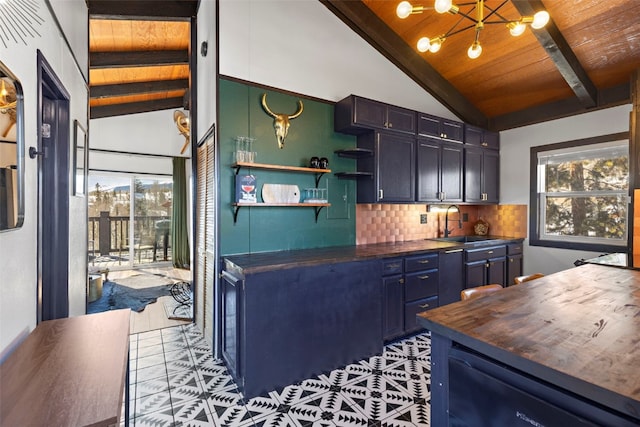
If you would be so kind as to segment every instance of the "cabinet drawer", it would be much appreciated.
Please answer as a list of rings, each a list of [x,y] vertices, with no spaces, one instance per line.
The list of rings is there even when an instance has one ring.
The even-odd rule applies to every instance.
[[[438,297],[436,296],[431,297],[405,304],[405,333],[408,333],[423,329],[417,322],[416,317],[418,313],[422,312],[438,307]]]
[[[389,260],[384,260],[383,265],[382,272],[383,276],[391,275],[396,274],[402,274],[404,270],[403,267],[403,259],[391,259]]]
[[[405,301],[411,301],[436,295],[438,294],[438,269],[433,269],[405,275]]]
[[[516,254],[522,254],[523,250],[522,243],[514,243],[512,244],[508,244],[507,247],[507,254],[511,255]]]
[[[477,249],[472,249],[466,250],[466,261],[469,262],[478,261],[493,258],[504,256],[506,255],[506,245],[499,246]]]
[[[428,254],[405,258],[406,266],[406,272],[412,272],[430,269],[437,268],[438,264],[438,255],[439,254],[435,253]]]

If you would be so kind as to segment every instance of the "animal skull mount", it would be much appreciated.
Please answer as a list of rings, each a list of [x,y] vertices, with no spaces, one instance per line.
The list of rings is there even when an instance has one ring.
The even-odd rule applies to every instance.
[[[298,101],[299,106],[297,111],[293,115],[281,114],[275,113],[271,111],[266,102],[266,92],[262,96],[262,105],[266,113],[267,113],[274,118],[274,127],[277,140],[279,148],[282,149],[284,146],[284,141],[287,136],[290,125],[290,121],[298,117],[302,114],[303,110],[303,104],[301,100]]]
[[[176,110],[173,115],[174,121],[178,129],[179,133],[185,137],[185,141],[179,154],[183,154],[188,145],[190,141],[190,123],[189,119],[183,111]]]

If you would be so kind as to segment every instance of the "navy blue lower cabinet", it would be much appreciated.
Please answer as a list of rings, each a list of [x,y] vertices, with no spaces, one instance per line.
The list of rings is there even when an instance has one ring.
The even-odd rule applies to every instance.
[[[404,334],[404,279],[402,275],[393,275],[395,276],[383,277],[383,283],[384,295],[383,316],[384,340],[388,341],[401,336]]]
[[[460,301],[460,294],[465,285],[464,280],[464,276],[463,257],[464,253],[462,249],[454,249],[452,250],[444,251],[439,254],[439,266],[440,276],[438,286],[438,291],[439,305],[441,306]]]
[[[227,364],[232,365],[234,353],[238,367],[230,366],[232,375],[247,399],[381,353],[383,349],[381,261],[374,260],[310,266],[251,274],[245,274],[243,286],[233,288],[238,293],[237,298],[230,294],[232,287],[222,279],[225,310],[222,319],[223,339],[223,351]],[[227,345],[232,346],[234,336],[236,349],[224,349]],[[235,310],[230,309],[233,301],[238,301]]]

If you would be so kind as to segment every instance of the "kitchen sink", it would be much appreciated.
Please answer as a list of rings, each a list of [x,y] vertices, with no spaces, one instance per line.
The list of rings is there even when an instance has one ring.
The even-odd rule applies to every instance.
[[[488,236],[479,236],[473,235],[475,236],[456,236],[437,238],[431,238],[426,240],[431,240],[447,242],[468,243],[474,243],[476,244],[481,243],[488,243],[496,240],[500,240],[494,237]]]

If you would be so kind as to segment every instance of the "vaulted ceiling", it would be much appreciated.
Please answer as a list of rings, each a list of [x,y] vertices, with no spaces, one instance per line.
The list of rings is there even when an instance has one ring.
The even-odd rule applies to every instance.
[[[418,38],[443,34],[460,19],[460,15],[438,14],[430,10],[401,19],[396,16],[397,0],[319,0],[333,13],[444,105],[466,122],[496,130],[502,130],[623,104],[630,102],[630,80],[632,72],[640,67],[640,0],[485,0],[485,5],[495,9],[504,2],[498,13],[510,21],[546,8],[552,19],[542,30],[527,29],[520,37],[512,37],[504,25],[486,25],[479,36],[484,50],[478,59],[467,58],[467,49],[473,41],[473,30],[464,31],[448,38],[438,53],[421,53],[415,48]],[[166,109],[188,108],[190,20],[197,12],[198,0],[141,1],[137,0],[88,0],[90,19],[90,101],[92,118]],[[412,0],[411,4],[432,7],[433,0]],[[472,8],[460,2],[461,10],[474,14]]]
[[[512,0],[486,0],[485,4],[494,9],[505,3],[498,13],[509,21],[546,9],[552,17],[548,25],[540,30],[527,29],[520,37],[512,37],[505,25],[486,25],[479,36],[484,50],[478,59],[469,59],[467,50],[474,40],[474,30],[464,31],[447,39],[438,53],[419,53],[416,48],[417,41],[423,36],[434,37],[444,33],[461,19],[460,15],[435,13],[432,0],[411,0],[412,5],[430,6],[424,12],[401,19],[395,14],[399,0],[322,1],[324,5],[414,80],[465,121],[498,131],[630,102],[630,80],[632,72],[640,67],[640,2],[636,0]],[[475,17],[474,5],[463,8],[463,2],[453,2]],[[458,28],[468,25],[469,20]]]
[[[89,52],[90,112],[91,118],[97,118],[168,109],[189,108],[188,92],[190,69],[190,19],[197,12],[197,0],[162,1],[112,0],[89,0]]]

